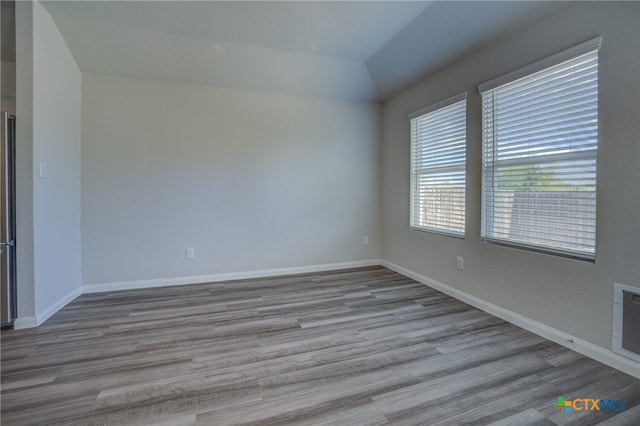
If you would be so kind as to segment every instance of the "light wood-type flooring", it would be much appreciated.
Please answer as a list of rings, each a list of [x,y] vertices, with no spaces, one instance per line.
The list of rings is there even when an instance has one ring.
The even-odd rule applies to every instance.
[[[1,332],[1,425],[49,425],[313,425],[640,425],[640,381],[514,326],[387,269],[376,267],[293,276],[82,295],[37,329]],[[625,399],[626,411],[560,411],[553,407],[560,395],[566,399],[581,398]]]

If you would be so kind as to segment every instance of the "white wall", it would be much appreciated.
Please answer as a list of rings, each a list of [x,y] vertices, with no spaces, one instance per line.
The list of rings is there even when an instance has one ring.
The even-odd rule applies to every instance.
[[[639,77],[640,73],[640,5],[636,3],[587,2],[571,4],[517,34],[472,55],[384,103],[383,108],[383,258],[391,262],[489,302],[605,348],[611,348],[612,312],[612,289],[614,281],[640,287],[640,173],[640,145],[637,138],[640,133]],[[598,173],[597,262],[593,264],[480,243],[481,125],[481,105],[476,85],[601,34],[604,40],[600,53],[600,131]],[[409,130],[407,114],[465,90],[469,92],[468,105],[467,162],[467,238],[463,240],[409,230]],[[457,254],[465,257],[465,271],[455,270]]]
[[[56,26],[46,10],[36,1],[33,6],[33,220],[35,311],[39,323],[80,293],[81,286],[80,211],[80,164],[81,74]],[[44,179],[37,176],[40,162],[46,163],[48,176]]]
[[[82,91],[82,218],[83,284],[92,285],[296,267],[379,258],[381,249],[379,224],[380,202],[380,105],[334,101],[317,98],[157,81],[102,76],[84,73]],[[195,247],[196,259],[185,260],[185,248]],[[363,246],[364,235],[371,237],[369,246]]]

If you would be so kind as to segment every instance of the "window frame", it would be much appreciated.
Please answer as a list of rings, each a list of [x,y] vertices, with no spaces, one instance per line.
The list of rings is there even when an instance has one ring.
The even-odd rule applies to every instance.
[[[537,157],[533,155],[527,158],[523,158],[496,160],[490,160],[487,167],[485,159],[486,140],[487,132],[485,128],[487,125],[483,118],[482,131],[482,153],[481,242],[509,247],[591,262],[595,262],[597,239],[597,235],[593,235],[593,253],[556,246],[550,247],[546,245],[516,241],[505,238],[495,238],[494,229],[490,231],[486,228],[493,228],[497,222],[495,213],[487,212],[492,207],[487,203],[488,197],[486,193],[488,173],[495,179],[495,169],[500,163],[510,165],[522,164],[534,167],[538,164],[554,161],[577,161],[584,159],[594,161],[594,207],[593,232],[597,232],[597,200],[598,196],[597,183],[597,153],[600,140],[599,109],[599,83],[596,79],[596,120],[597,126],[595,148],[590,151],[549,154]],[[598,53],[602,42],[602,37],[596,37],[578,45],[479,85],[477,90],[482,96],[482,103],[481,112],[484,117],[487,112],[485,108],[485,96],[494,96],[494,90],[531,76],[588,54],[595,53],[599,63]],[[496,144],[496,139],[494,135],[488,143],[492,143],[491,150],[495,158]],[[495,114],[495,102],[492,98],[486,102],[492,103],[492,113]],[[491,126],[495,135],[494,120]],[[492,219],[490,225],[487,218]],[[495,201],[495,195],[491,200]]]
[[[467,167],[467,105],[467,93],[466,91],[433,104],[418,110],[408,115],[409,120],[410,138],[410,169],[409,224],[409,228],[413,230],[462,239],[466,239],[466,195],[467,187],[466,183]],[[442,166],[435,165],[431,167],[424,168],[423,170],[433,169],[434,173],[452,170],[462,169],[463,176],[464,190],[463,200],[464,204],[462,221],[464,230],[462,232],[458,230],[419,225],[416,216],[416,211],[420,205],[416,200],[416,173],[414,169],[415,161],[414,157],[415,151],[415,145],[419,141],[414,141],[413,134],[413,121],[427,115],[434,113],[463,102],[463,127],[464,146],[462,164],[454,164],[447,166]]]

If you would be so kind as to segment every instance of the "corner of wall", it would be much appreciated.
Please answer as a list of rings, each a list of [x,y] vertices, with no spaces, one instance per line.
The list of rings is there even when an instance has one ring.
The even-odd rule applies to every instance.
[[[34,249],[33,196],[33,3],[18,1],[16,5],[16,122],[17,129],[16,150],[16,184],[17,200],[16,204],[17,216],[17,266],[18,320],[23,319],[25,324],[35,323]]]

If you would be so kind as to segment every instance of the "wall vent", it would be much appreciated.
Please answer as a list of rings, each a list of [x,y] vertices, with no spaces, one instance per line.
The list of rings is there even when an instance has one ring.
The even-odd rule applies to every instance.
[[[617,353],[633,360],[640,362],[640,288],[637,288],[622,284],[614,283],[613,308],[614,315],[613,322],[613,352]]]

